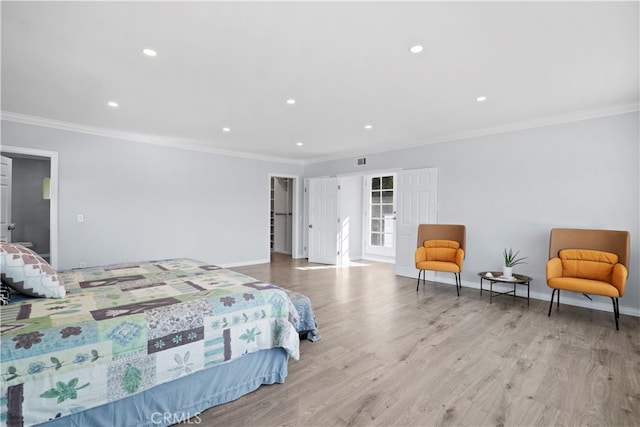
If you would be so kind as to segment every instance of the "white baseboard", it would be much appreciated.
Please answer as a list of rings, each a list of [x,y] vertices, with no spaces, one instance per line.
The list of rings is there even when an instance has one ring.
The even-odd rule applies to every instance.
[[[566,291],[562,293],[561,304],[563,304],[609,312],[613,312],[613,307],[611,303],[604,303],[595,301],[591,301],[585,298],[581,299],[575,298],[570,295],[580,295],[573,292]],[[622,306],[622,299],[619,299],[619,306],[620,314],[636,317],[640,317],[640,309]],[[550,302],[551,294],[552,290],[549,287],[549,293],[534,291],[530,291],[530,298],[543,301]],[[479,278],[477,282],[466,281],[462,280],[462,286],[467,288],[480,289]],[[455,280],[452,278],[446,278],[438,277],[437,283],[443,283],[450,284],[455,286]],[[510,285],[493,284],[494,289],[500,291],[512,289]],[[519,291],[518,295],[522,295]]]
[[[395,257],[391,258],[382,256],[368,255],[364,256],[363,256],[358,260],[365,260],[379,262],[386,263],[395,264]]]
[[[270,263],[270,258],[265,258],[267,259],[251,260],[243,261],[232,263],[216,264],[223,268],[229,268],[245,266],[250,265],[263,264]]]

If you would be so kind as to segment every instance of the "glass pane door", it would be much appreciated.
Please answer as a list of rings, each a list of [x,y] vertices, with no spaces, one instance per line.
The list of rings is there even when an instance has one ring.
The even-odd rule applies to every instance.
[[[366,220],[368,225],[366,250],[368,254],[389,257],[395,256],[395,231],[396,213],[395,174],[367,176],[368,207]]]

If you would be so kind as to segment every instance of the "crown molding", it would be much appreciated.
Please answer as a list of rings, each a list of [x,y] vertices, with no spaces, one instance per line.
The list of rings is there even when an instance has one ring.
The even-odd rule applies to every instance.
[[[361,150],[347,152],[332,156],[320,157],[304,161],[305,165],[345,159],[352,157],[357,157],[375,154],[385,153],[427,145],[455,141],[524,130],[536,128],[594,119],[640,111],[640,101],[636,102],[607,106],[595,109],[577,111],[567,114],[550,116],[538,119],[511,123],[506,125],[479,129],[466,132],[453,133],[420,140],[415,143],[395,145],[390,149],[386,147],[378,149],[369,150],[365,153]]]
[[[0,118],[7,121],[23,124],[76,132],[111,138],[127,140],[143,143],[221,155],[256,160],[290,164],[299,165],[304,163],[300,160],[295,160],[288,158],[283,158],[267,156],[250,153],[206,147],[202,144],[206,142],[195,140],[182,140],[166,137],[117,131],[110,129],[87,126],[74,123],[16,113],[2,110]]]
[[[109,129],[93,127],[78,124],[5,111],[1,111],[1,119],[18,123],[89,134],[100,136],[134,141],[144,143],[248,159],[298,165],[306,165],[345,159],[356,156],[369,155],[401,150],[420,146],[466,139],[543,127],[599,118],[640,111],[640,101],[630,103],[607,106],[595,109],[583,110],[561,115],[555,115],[533,120],[518,122],[500,126],[478,129],[466,132],[453,133],[420,140],[414,143],[397,145],[390,149],[386,147],[370,150],[365,153],[361,150],[344,152],[334,155],[324,156],[303,160],[267,156],[244,152],[220,149],[203,146],[204,141],[190,140],[180,140],[166,137],[132,133],[121,132]]]

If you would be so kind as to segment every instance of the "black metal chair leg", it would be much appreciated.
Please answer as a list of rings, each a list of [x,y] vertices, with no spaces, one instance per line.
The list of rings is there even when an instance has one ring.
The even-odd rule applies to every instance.
[[[419,272],[417,282],[416,291],[420,290],[419,289],[420,281],[422,275],[422,281],[424,286],[426,283],[426,270],[419,270]],[[459,274],[460,273],[453,273],[455,278],[455,283],[456,287],[457,295],[460,296],[460,291],[462,287],[461,282],[461,278]]]
[[[552,295],[550,300],[550,304],[549,308],[548,317],[550,317],[551,312],[553,304],[554,297],[555,295],[556,289],[553,289]]]
[[[619,323],[618,318],[619,320],[619,309],[618,302],[617,298],[615,298],[611,297],[613,305],[614,315],[616,327],[616,330],[619,330]]]

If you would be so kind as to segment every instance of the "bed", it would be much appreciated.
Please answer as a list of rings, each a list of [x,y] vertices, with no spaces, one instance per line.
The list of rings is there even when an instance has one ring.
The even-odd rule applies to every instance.
[[[0,425],[34,425],[45,422],[49,425],[103,426],[163,426],[186,421],[207,408],[233,400],[266,384],[282,383],[286,379],[288,358],[299,358],[299,334],[304,333],[311,339],[317,335],[316,323],[308,298],[236,272],[190,259],[174,259],[104,266],[58,272],[58,280],[64,284],[63,298],[36,298],[13,293],[11,303],[1,308],[1,362]],[[297,299],[301,311],[292,302]]]

